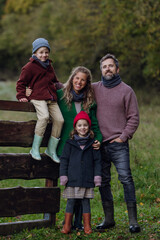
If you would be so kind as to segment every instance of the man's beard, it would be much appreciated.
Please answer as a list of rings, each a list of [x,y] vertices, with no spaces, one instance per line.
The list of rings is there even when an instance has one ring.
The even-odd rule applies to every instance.
[[[112,80],[116,75],[117,74],[113,74],[111,75],[105,75],[103,76],[105,80]]]

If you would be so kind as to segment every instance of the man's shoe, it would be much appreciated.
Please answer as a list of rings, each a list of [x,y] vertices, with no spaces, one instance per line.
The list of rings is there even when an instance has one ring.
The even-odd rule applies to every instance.
[[[135,225],[130,225],[129,230],[131,233],[137,233],[141,231],[139,225],[137,224]]]

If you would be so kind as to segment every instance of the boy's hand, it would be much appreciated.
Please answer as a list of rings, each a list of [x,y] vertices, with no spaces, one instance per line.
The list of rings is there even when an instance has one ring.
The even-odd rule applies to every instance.
[[[18,100],[21,102],[28,102],[28,99],[26,98],[22,98]]]

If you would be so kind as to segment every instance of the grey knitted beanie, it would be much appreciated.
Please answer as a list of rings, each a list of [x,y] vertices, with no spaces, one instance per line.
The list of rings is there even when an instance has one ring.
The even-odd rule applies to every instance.
[[[41,47],[47,47],[49,50],[50,52],[50,47],[48,41],[46,39],[42,38],[40,38],[36,39],[32,44],[33,48],[32,50],[32,53],[35,53],[36,51],[37,50]]]

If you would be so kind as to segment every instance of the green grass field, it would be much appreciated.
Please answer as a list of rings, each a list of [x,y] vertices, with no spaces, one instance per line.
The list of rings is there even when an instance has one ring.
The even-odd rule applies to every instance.
[[[136,92],[139,104],[140,114],[140,125],[132,140],[130,142],[131,167],[136,189],[138,216],[138,221],[141,227],[141,232],[137,234],[131,234],[128,230],[128,217],[124,200],[123,189],[121,184],[118,180],[114,165],[112,168],[112,185],[115,207],[115,216],[116,226],[113,228],[103,233],[93,231],[91,235],[87,236],[82,232],[73,232],[67,236],[60,233],[64,216],[66,201],[62,197],[61,200],[60,212],[56,215],[56,226],[52,228],[35,229],[30,231],[26,230],[17,234],[5,236],[6,237],[0,236],[0,239],[23,240],[31,239],[35,240],[68,239],[82,239],[115,240],[127,240],[131,239],[140,240],[156,240],[160,239],[160,170],[160,101],[157,93],[153,91],[148,91],[138,90]],[[91,200],[92,218],[92,228],[95,229],[96,225],[102,221],[103,217],[103,213],[98,188],[95,188],[95,198]],[[15,82],[2,82],[0,85],[0,100],[16,100]],[[29,187],[32,186],[44,186],[44,179],[40,180],[29,181],[15,180],[6,180],[0,182],[0,188],[20,185]],[[20,113],[14,114],[14,119],[13,118],[13,113],[11,112],[0,111],[0,119],[3,120],[23,120],[31,118],[35,118],[35,113],[21,114]],[[0,222],[7,222],[21,220],[29,220],[42,217],[42,215],[31,215],[19,216],[16,218],[0,218]],[[29,149],[11,148],[0,147],[0,152],[29,152]],[[63,192],[63,187],[60,188]]]

